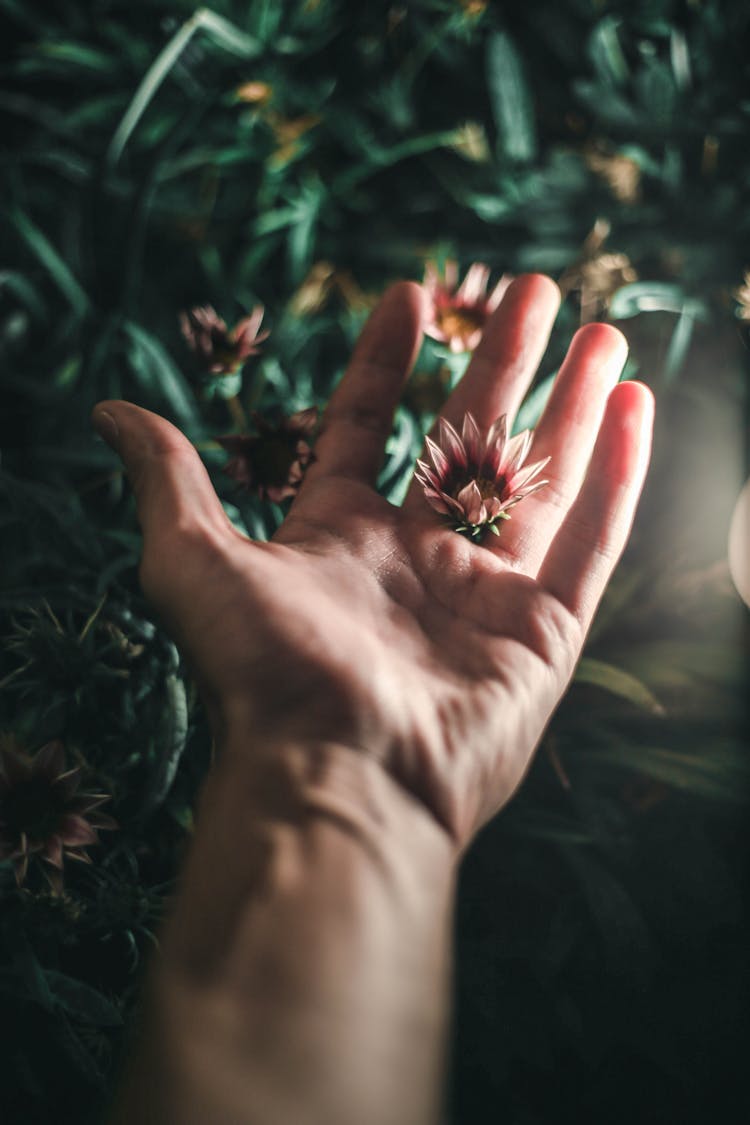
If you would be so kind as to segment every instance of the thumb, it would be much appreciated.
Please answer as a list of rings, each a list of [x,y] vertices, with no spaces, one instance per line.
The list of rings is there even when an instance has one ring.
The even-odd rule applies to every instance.
[[[92,424],[99,434],[121,456],[135,495],[138,517],[144,536],[144,552],[172,537],[173,533],[207,533],[214,536],[225,533],[231,526],[212,485],[206,469],[192,443],[170,422],[156,414],[124,401],[111,400],[97,403],[92,414]]]

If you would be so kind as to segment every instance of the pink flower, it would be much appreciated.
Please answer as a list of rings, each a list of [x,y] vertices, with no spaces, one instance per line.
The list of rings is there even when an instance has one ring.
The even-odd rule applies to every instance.
[[[491,292],[486,292],[491,269],[483,263],[475,263],[471,265],[461,285],[457,287],[458,274],[456,262],[451,260],[446,262],[442,279],[434,262],[427,262],[423,284],[423,288],[429,299],[425,333],[434,339],[447,344],[452,352],[458,353],[472,350],[477,346],[487,319],[499,304],[512,279],[510,275],[504,275]]]
[[[269,336],[269,331],[259,332],[264,313],[263,305],[258,305],[230,331],[225,322],[211,306],[200,306],[179,314],[180,325],[183,336],[205,370],[214,375],[227,375],[237,373],[248,357],[259,352],[258,345]]]
[[[256,491],[259,496],[278,503],[295,495],[303,478],[304,471],[312,456],[309,440],[318,423],[318,407],[310,407],[274,423],[255,412],[252,416],[258,433],[233,435],[217,438],[218,443],[233,456],[226,464],[224,471],[246,489]]]
[[[0,744],[0,859],[13,859],[17,883],[21,885],[26,877],[31,856],[43,860],[46,865],[44,872],[55,893],[61,893],[64,857],[90,863],[84,847],[98,843],[97,829],[110,829],[118,827],[112,818],[95,810],[109,799],[108,795],[79,793],[80,767],[66,770],[63,744],[58,740],[47,743],[32,757],[20,748],[13,737],[5,736]]]
[[[471,413],[465,413],[461,437],[450,423],[441,418],[439,445],[427,437],[426,442],[432,461],[432,467],[419,459],[415,477],[423,485],[426,501],[439,513],[449,517],[455,530],[478,539],[487,529],[498,535],[497,521],[510,518],[508,509],[549,482],[535,479],[550,459],[546,458],[529,465],[523,465],[531,443],[531,433],[525,430],[511,439],[507,439],[507,414],[495,420],[484,439]]]

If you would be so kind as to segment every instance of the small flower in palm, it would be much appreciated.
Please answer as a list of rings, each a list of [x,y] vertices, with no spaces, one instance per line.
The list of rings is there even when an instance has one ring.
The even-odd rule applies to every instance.
[[[486,292],[491,269],[483,263],[473,263],[459,287],[456,261],[447,261],[442,278],[434,262],[427,262],[423,284],[423,288],[428,298],[427,320],[424,331],[430,337],[446,344],[452,352],[459,353],[473,350],[478,344],[486,321],[499,304],[512,279],[509,275],[504,275],[490,293]]]
[[[425,498],[434,510],[449,518],[454,530],[479,540],[487,530],[499,535],[498,522],[510,518],[509,509],[549,482],[537,479],[550,458],[528,465],[524,464],[531,442],[531,432],[525,431],[509,439],[507,435],[507,416],[503,415],[494,422],[486,436],[482,436],[473,415],[465,413],[461,435],[445,419],[440,419],[439,444],[427,437],[426,443],[433,465],[419,460],[415,478],[423,485]]]
[[[200,306],[180,314],[180,325],[183,336],[205,370],[212,375],[229,375],[237,373],[249,356],[259,353],[259,346],[269,335],[269,331],[259,332],[264,313],[263,305],[257,305],[248,316],[243,318],[230,331],[224,321],[211,306]]]
[[[0,859],[13,861],[18,886],[24,882],[31,858],[44,861],[43,871],[55,893],[61,892],[64,857],[90,863],[85,847],[98,843],[97,829],[112,829],[117,827],[116,821],[97,810],[110,798],[105,794],[79,793],[81,768],[66,769],[63,744],[57,740],[49,742],[32,756],[25,752],[13,737],[4,736],[0,742]]]
[[[224,470],[230,477],[247,490],[255,490],[260,497],[279,503],[295,495],[303,478],[304,472],[312,457],[310,440],[318,422],[318,407],[311,407],[274,422],[256,413],[252,416],[258,433],[233,435],[215,439],[231,456]]]

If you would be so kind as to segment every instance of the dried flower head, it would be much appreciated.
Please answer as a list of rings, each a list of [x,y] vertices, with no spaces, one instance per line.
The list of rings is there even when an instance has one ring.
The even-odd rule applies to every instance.
[[[246,489],[256,491],[259,496],[278,503],[295,495],[303,478],[305,469],[312,457],[310,439],[317,425],[318,407],[311,407],[274,422],[256,413],[252,415],[257,433],[225,436],[216,439],[225,450],[232,455],[224,470],[229,476]]]
[[[257,80],[251,80],[241,84],[236,88],[235,95],[237,99],[248,104],[257,105],[263,105],[270,101],[273,95],[273,89],[271,85],[263,81]]]
[[[440,419],[439,445],[427,437],[426,442],[433,466],[419,460],[415,477],[423,486],[426,500],[437,512],[450,518],[454,530],[478,539],[488,530],[499,535],[498,520],[510,519],[509,510],[524,498],[549,482],[536,479],[550,458],[546,458],[529,465],[523,465],[531,443],[531,432],[524,431],[512,438],[507,438],[507,414],[498,418],[483,437],[473,416],[467,412],[464,417],[461,436],[445,419]]]
[[[598,218],[583,244],[581,256],[566,269],[557,282],[563,296],[576,291],[580,297],[581,322],[586,323],[597,318],[605,312],[614,293],[625,285],[638,280],[638,275],[627,255],[617,252],[605,252],[603,248],[610,232],[610,222]]]
[[[183,336],[205,370],[214,375],[230,375],[238,372],[248,357],[259,352],[259,346],[269,335],[268,331],[258,332],[265,312],[263,306],[258,304],[248,316],[242,319],[230,331],[224,321],[211,306],[201,306],[180,313],[180,325]]]
[[[112,818],[96,810],[110,798],[103,794],[78,793],[81,768],[66,770],[63,744],[59,741],[50,741],[32,756],[25,752],[13,737],[5,735],[0,740],[0,858],[13,860],[18,886],[24,882],[32,856],[44,862],[43,871],[54,892],[59,894],[62,888],[63,857],[90,863],[85,847],[98,842],[97,829],[112,829],[118,826]]]
[[[587,166],[593,173],[606,183],[614,198],[625,204],[632,204],[639,201],[641,192],[641,169],[636,160],[622,153],[609,151],[603,147],[594,145],[584,149],[584,159]]]
[[[478,343],[487,319],[498,305],[512,278],[504,274],[491,292],[486,292],[491,269],[483,263],[473,263],[459,287],[456,261],[448,260],[442,278],[435,263],[430,261],[426,264],[423,288],[428,298],[427,322],[424,330],[427,335],[448,345],[451,351],[457,353],[473,350]]]

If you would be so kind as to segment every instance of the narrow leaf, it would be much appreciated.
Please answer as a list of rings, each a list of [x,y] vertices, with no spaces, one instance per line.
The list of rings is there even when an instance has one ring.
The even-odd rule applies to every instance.
[[[89,310],[89,299],[70,269],[46,236],[26,214],[18,209],[12,209],[9,216],[10,220],[35,256],[47,270],[58,288],[78,315],[82,316]]]
[[[532,97],[525,78],[522,61],[510,37],[504,33],[495,33],[489,40],[487,55],[487,78],[491,107],[499,135],[500,152],[512,161],[522,162],[531,160],[536,156],[537,144]]]
[[[604,689],[615,695],[625,699],[637,706],[654,714],[664,715],[665,710],[647,686],[634,676],[618,667],[590,657],[583,657],[580,662],[574,677],[575,682],[593,685]]]

